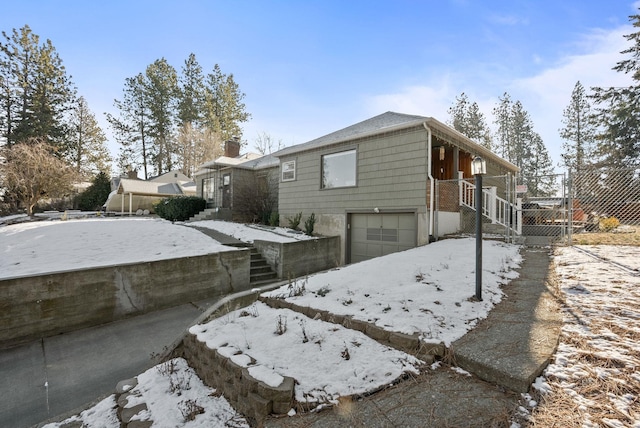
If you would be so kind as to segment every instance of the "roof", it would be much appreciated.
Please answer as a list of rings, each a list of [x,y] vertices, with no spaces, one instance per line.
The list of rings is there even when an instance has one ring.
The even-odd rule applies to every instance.
[[[239,168],[258,170],[270,168],[279,166],[279,159],[272,155],[266,155],[243,163],[236,166]]]
[[[239,165],[251,160],[257,159],[263,156],[263,155],[255,153],[247,153],[240,156],[234,158],[225,156],[221,156],[214,160],[206,162],[199,167],[199,169],[214,169],[217,167],[234,166]]]
[[[164,183],[189,181],[189,177],[183,174],[180,170],[176,169],[165,173],[158,176],[152,177],[146,181],[166,182]]]
[[[420,127],[424,125],[428,126],[436,136],[452,143],[472,154],[478,155],[491,160],[512,171],[520,171],[517,166],[501,158],[494,153],[454,129],[431,117],[404,114],[389,111],[382,114],[318,138],[308,142],[285,148],[273,154],[275,158],[325,147],[332,145],[357,139],[409,128]]]
[[[284,148],[273,154],[277,157],[290,154],[314,149],[370,135],[389,131],[398,128],[402,128],[420,125],[428,119],[427,117],[403,114],[390,111],[331,133],[308,142]]]
[[[178,183],[168,183],[127,179],[121,178],[117,191],[118,194],[128,193],[145,196],[171,196],[182,195],[183,191]]]

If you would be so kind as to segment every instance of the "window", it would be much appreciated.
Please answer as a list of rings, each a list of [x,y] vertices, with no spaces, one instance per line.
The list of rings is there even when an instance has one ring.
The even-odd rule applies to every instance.
[[[356,161],[357,157],[355,149],[346,151],[322,156],[322,189],[332,188],[349,187],[356,185]]]
[[[294,181],[296,177],[295,170],[295,165],[296,163],[294,159],[293,161],[283,162],[282,165],[282,181]]]

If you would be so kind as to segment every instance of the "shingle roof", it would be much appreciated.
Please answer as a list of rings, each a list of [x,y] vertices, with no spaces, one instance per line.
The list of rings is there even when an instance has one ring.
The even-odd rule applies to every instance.
[[[261,157],[247,161],[235,166],[243,169],[248,169],[259,170],[279,166],[279,159],[272,155],[266,155]]]
[[[393,128],[413,125],[417,125],[429,119],[428,117],[404,114],[389,111],[374,117],[318,138],[305,143],[285,148],[275,153],[274,156],[282,156],[298,152],[326,146],[332,144],[353,139],[373,133],[386,131]]]

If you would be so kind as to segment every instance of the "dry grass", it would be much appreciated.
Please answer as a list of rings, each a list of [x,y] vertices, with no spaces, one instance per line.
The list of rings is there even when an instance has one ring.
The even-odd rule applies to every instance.
[[[632,232],[624,233],[609,232],[583,233],[572,234],[572,243],[579,245],[621,245],[640,246],[640,226],[631,226],[629,227]]]
[[[563,329],[560,340],[563,361],[559,376],[554,375],[555,371],[548,372],[545,379],[551,391],[535,397],[539,404],[534,408],[528,421],[522,427],[551,427],[616,426],[633,427],[640,419],[640,382],[636,372],[640,364],[640,353],[637,345],[640,335],[637,326],[637,316],[640,312],[636,293],[632,289],[626,289],[624,296],[617,297],[618,306],[613,306],[611,298],[615,295],[610,288],[593,286],[589,282],[588,274],[577,272],[576,277],[595,295],[589,299],[574,301],[565,300],[565,309],[575,316],[565,318],[565,324],[580,324],[589,328],[583,329]],[[595,235],[619,237],[614,234],[588,234]],[[640,244],[640,237],[634,233],[635,238]],[[616,421],[613,426],[608,423],[612,421]],[[601,292],[602,298],[596,297]]]

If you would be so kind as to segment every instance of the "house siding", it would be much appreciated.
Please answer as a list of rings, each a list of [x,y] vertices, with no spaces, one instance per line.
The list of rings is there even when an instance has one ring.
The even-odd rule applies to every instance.
[[[299,212],[303,212],[303,222],[311,213],[315,213],[317,220],[315,232],[325,235],[342,237],[342,252],[344,260],[346,229],[346,213],[351,212],[371,212],[377,207],[382,213],[386,210],[413,212],[419,213],[419,237],[425,236],[420,222],[425,222],[427,185],[428,181],[427,166],[427,134],[423,127],[403,130],[350,141],[340,144],[281,157],[281,163],[296,160],[296,181],[280,181],[279,190],[279,211],[282,224],[287,225],[287,218]],[[357,183],[355,187],[321,189],[321,163],[322,155],[353,149],[357,150]]]

